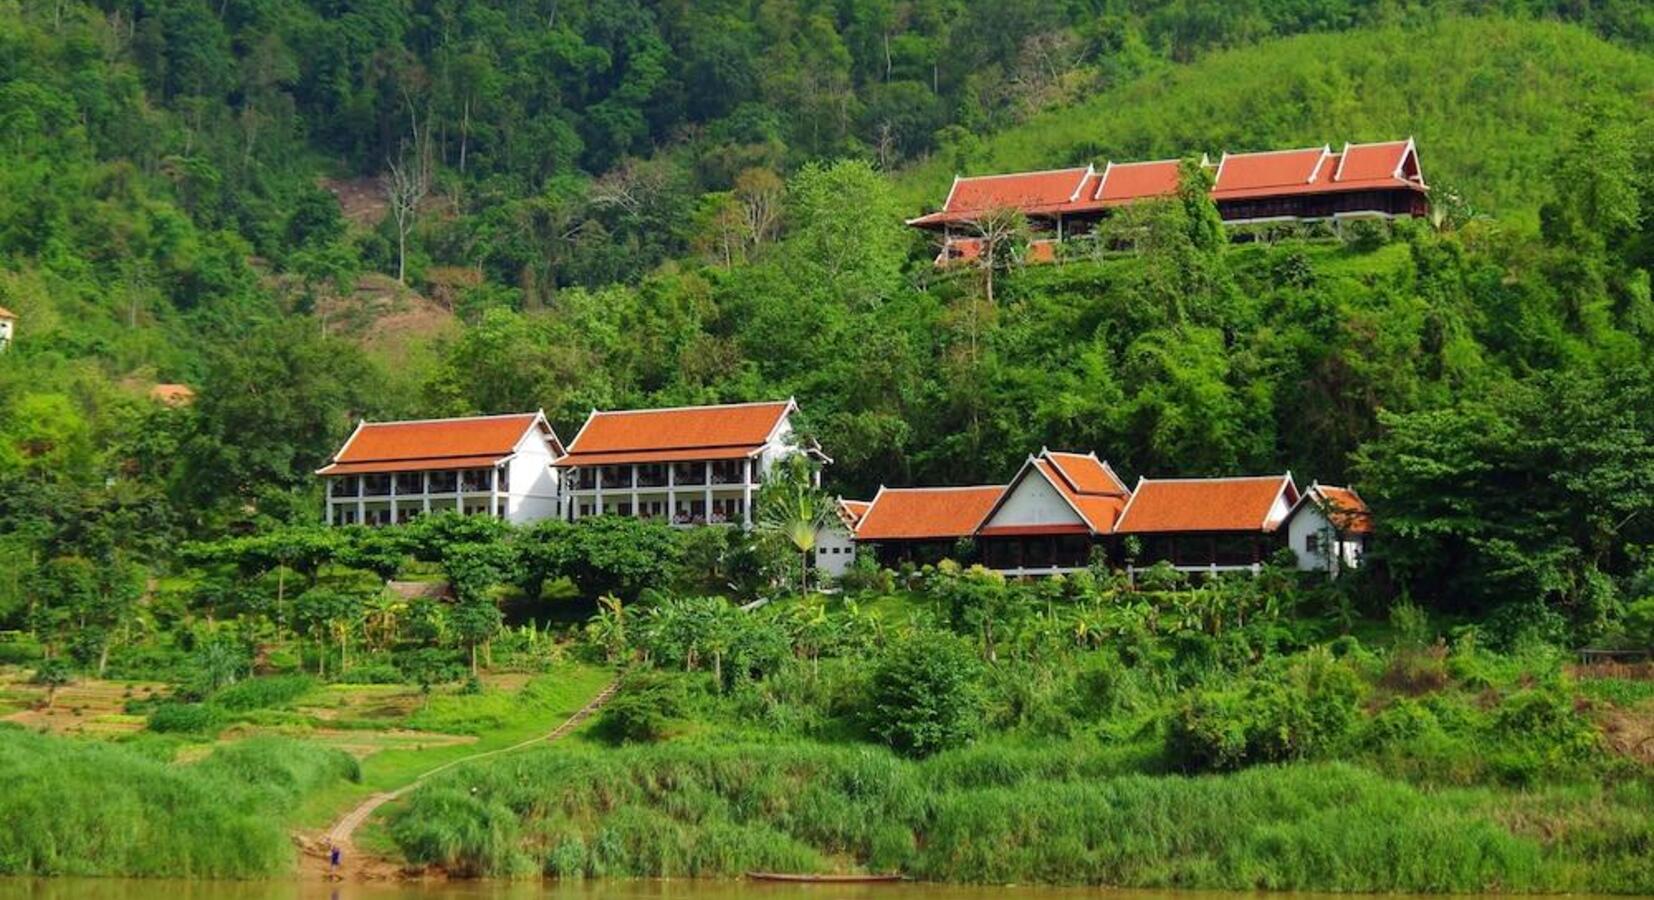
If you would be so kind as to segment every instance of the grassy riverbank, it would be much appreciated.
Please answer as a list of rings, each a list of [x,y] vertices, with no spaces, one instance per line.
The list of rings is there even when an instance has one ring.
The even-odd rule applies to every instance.
[[[732,876],[747,870],[830,871],[849,865],[936,881],[1086,883],[1151,887],[1374,891],[1585,890],[1647,892],[1654,886],[1646,861],[1654,799],[1646,784],[1517,792],[1493,788],[1421,789],[1350,764],[1299,764],[1200,777],[1134,774],[1127,758],[1104,747],[1064,743],[1035,750],[993,746],[950,752],[913,763],[879,749],[797,745],[665,746],[594,753],[539,752],[463,769],[416,793],[390,831],[412,859],[475,875]]]
[[[139,876],[143,877],[244,878],[273,875],[292,870],[293,846],[283,822],[305,795],[360,778],[357,763],[348,754],[301,741],[263,737],[221,747],[199,762],[182,766],[169,762],[161,744],[133,746],[65,739],[0,727],[0,874]]]

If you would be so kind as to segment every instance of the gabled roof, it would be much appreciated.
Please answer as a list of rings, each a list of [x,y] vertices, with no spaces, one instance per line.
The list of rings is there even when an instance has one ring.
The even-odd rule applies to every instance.
[[[1422,185],[1423,179],[1418,163],[1416,148],[1412,139],[1407,140],[1364,144],[1347,144],[1340,155],[1332,177],[1335,182],[1363,182],[1393,180],[1415,181]]]
[[[798,407],[791,399],[783,401],[626,411],[593,411],[568,448],[568,455],[556,461],[558,466],[611,464],[745,458],[756,454],[775,437],[787,417]]]
[[[871,505],[870,501],[849,500],[840,497],[835,506],[835,511],[841,524],[853,535],[859,523]]]
[[[1099,180],[1092,198],[1106,205],[1126,203],[1147,198],[1166,196],[1177,192],[1180,173],[1180,160],[1167,160],[1125,163],[1108,163]]]
[[[1335,153],[1327,146],[1297,150],[1225,155],[1220,163],[1212,193],[1214,200],[1234,200],[1307,193],[1321,193],[1379,189],[1407,189],[1422,191],[1426,189],[1418,164],[1416,148],[1411,138],[1406,140],[1367,144],[1346,144],[1341,152]]]
[[[177,383],[159,383],[150,388],[147,395],[150,399],[167,406],[174,407],[186,406],[194,402],[197,393],[188,385]]]
[[[9,319],[14,320],[18,317],[14,312],[0,305],[0,319]]]
[[[544,436],[556,456],[563,448],[542,412],[533,413],[374,423],[362,422],[319,475],[335,475],[486,467],[503,461],[513,455],[526,434],[537,428]]]
[[[1055,453],[1047,449],[1028,459],[984,518],[980,533],[987,536],[1075,533],[1110,534],[1129,497],[1129,492],[1108,466],[1093,454]],[[1067,503],[1078,521],[1072,522],[993,524],[997,514],[1028,478],[1041,477]]]
[[[903,488],[881,488],[861,518],[855,530],[855,538],[859,541],[920,540],[941,540],[968,537],[974,534],[1005,489],[1003,485]]]
[[[942,209],[907,221],[909,225],[925,227],[968,223],[990,209],[1015,208],[1028,215],[1050,215],[1097,211],[1143,199],[1170,196],[1177,191],[1180,163],[1177,159],[1136,162],[1107,162],[1101,170],[1088,166],[1043,171],[956,178]],[[1410,139],[1366,144],[1346,144],[1341,152],[1334,152],[1330,145],[1297,149],[1224,154],[1216,166],[1213,200],[1238,200],[1306,193],[1324,193],[1379,189],[1426,190],[1414,141]]]
[[[1284,496],[1289,507],[1299,499],[1290,473],[1271,476],[1198,479],[1140,479],[1115,528],[1116,533],[1223,532],[1273,532],[1285,518],[1272,516],[1277,500]]]
[[[1285,519],[1289,522],[1302,509],[1309,506],[1319,509],[1338,532],[1352,534],[1371,534],[1373,530],[1372,515],[1365,502],[1353,488],[1312,483]]]

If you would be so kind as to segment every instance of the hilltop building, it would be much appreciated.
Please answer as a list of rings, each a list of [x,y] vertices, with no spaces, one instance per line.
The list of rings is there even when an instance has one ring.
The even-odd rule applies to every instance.
[[[3,352],[9,348],[13,340],[17,316],[14,312],[4,307],[0,307],[0,352]]]
[[[1211,196],[1225,224],[1233,225],[1421,217],[1428,213],[1427,191],[1413,139],[1345,146],[1336,152],[1330,145],[1300,149],[1224,154],[1214,163],[1206,156],[1201,161],[1214,178]],[[984,249],[979,223],[988,216],[1009,209],[1024,214],[1033,233],[1030,261],[1054,261],[1059,242],[1089,234],[1114,208],[1140,201],[1172,196],[1178,188],[1180,160],[1170,159],[1028,172],[956,178],[940,210],[908,220],[910,226],[937,233],[943,245],[936,264],[974,260]]]
[[[569,516],[573,520],[602,514],[666,520],[679,525],[734,523],[751,525],[755,495],[774,466],[783,459],[803,452],[819,462],[830,462],[819,450],[797,446],[790,419],[799,407],[792,399],[782,401],[659,409],[592,412],[555,467],[564,472]]]
[[[521,524],[559,515],[561,494],[552,464],[565,450],[542,411],[532,413],[359,424],[329,463],[315,473],[325,479],[328,524],[398,525],[424,513],[451,509],[465,515],[488,515]]]

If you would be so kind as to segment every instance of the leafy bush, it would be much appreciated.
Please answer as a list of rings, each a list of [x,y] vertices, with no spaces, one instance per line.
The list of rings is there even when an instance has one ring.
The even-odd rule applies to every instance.
[[[662,740],[669,736],[673,724],[685,711],[687,699],[682,677],[660,672],[643,672],[630,675],[625,679],[619,692],[603,709],[596,727],[599,734],[615,744],[648,743]]]
[[[316,681],[310,675],[294,674],[249,679],[238,682],[220,690],[208,699],[212,704],[225,710],[240,712],[283,706],[289,704],[314,688]]]
[[[1187,771],[1231,770],[1258,763],[1299,759],[1319,754],[1348,733],[1357,719],[1362,683],[1349,667],[1323,650],[1299,657],[1278,674],[1260,673],[1238,689],[1193,691],[1176,709],[1167,723],[1166,750],[1170,763]]]
[[[869,730],[898,752],[912,756],[924,756],[969,742],[981,725],[981,664],[967,643],[950,633],[920,632],[888,649],[874,671],[866,720]]]
[[[148,725],[150,730],[159,733],[184,734],[203,737],[214,737],[224,724],[224,717],[221,711],[210,705],[201,703],[166,702],[157,705],[149,714]]]

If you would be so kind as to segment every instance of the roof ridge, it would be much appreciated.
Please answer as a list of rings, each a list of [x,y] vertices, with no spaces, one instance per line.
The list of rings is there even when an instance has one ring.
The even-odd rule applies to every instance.
[[[604,410],[592,409],[590,416],[642,414],[665,412],[682,412],[686,411],[743,408],[763,406],[786,406],[794,401],[788,400],[747,401],[734,403],[704,404],[683,406]]]
[[[1222,481],[1261,481],[1266,480],[1273,481],[1285,478],[1291,475],[1289,471],[1278,474],[1267,475],[1197,477],[1150,478],[1145,476],[1140,476],[1140,483],[1211,482]]]
[[[1081,171],[1090,169],[1092,165],[1088,164],[1084,166],[1066,166],[1043,169],[994,173],[979,175],[955,175],[959,181],[963,181],[1045,174],[1053,174],[1061,172]]]
[[[369,427],[436,423],[514,418],[534,418],[540,415],[542,411],[506,413],[414,419],[404,419],[381,421],[362,420],[362,427]]]

